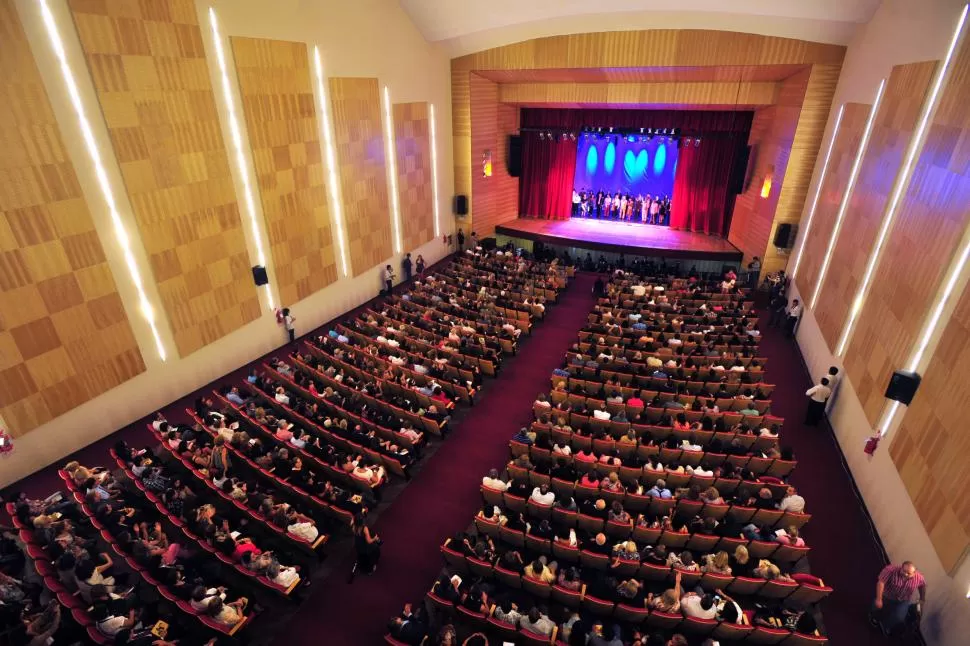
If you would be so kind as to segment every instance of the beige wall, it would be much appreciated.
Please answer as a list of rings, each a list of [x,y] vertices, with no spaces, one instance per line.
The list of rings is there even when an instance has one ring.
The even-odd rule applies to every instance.
[[[922,626],[929,643],[952,646],[965,643],[970,627],[967,593],[970,588],[970,560],[966,559],[948,574],[914,505],[911,496],[891,457],[889,449],[896,431],[892,429],[873,458],[869,458],[861,451],[866,438],[874,432],[850,376],[844,376],[829,415],[836,436],[890,558],[895,561],[913,560],[928,579],[929,600]],[[881,79],[888,78],[894,66],[943,59],[957,19],[964,4],[961,0],[937,0],[933,2],[916,2],[912,0],[885,0],[869,24],[861,28],[849,45],[823,144],[827,146],[838,105],[849,102],[870,103]],[[813,313],[806,310],[798,334],[798,342],[812,375],[817,378],[831,365],[841,365],[821,331]],[[952,301],[946,309],[925,355],[932,356],[954,308]],[[808,195],[814,195],[822,161],[820,156]],[[957,301],[967,279],[965,275],[951,300]],[[947,497],[965,497],[967,492],[944,492]],[[930,294],[937,294],[938,284],[925,286]],[[896,419],[896,424],[907,414],[904,406]],[[936,414],[947,416],[951,411],[938,410]],[[884,172],[894,174],[897,168],[886,168]],[[795,299],[811,295],[794,293]],[[950,405],[959,407],[963,402],[952,401]],[[844,269],[833,265],[830,272]],[[921,321],[929,312],[920,312]],[[939,261],[948,264],[948,257]]]
[[[171,350],[167,362],[160,361],[148,326],[139,312],[137,293],[132,284],[83,143],[81,132],[44,28],[38,1],[17,0],[17,7],[78,176],[147,367],[141,375],[18,438],[15,458],[5,460],[0,475],[2,487],[140,418],[146,414],[277,347],[284,340],[261,290],[262,317],[180,360],[175,357],[173,337],[160,308],[157,291],[151,280],[144,281],[148,298],[154,305],[162,340]],[[439,47],[426,42],[394,0],[355,0],[351,2],[308,2],[300,0],[224,0],[208,3],[196,2],[224,134],[231,161],[237,199],[243,204],[242,180],[236,167],[207,12],[210,3],[217,13],[238,114],[242,118],[228,36],[241,36],[293,40],[320,46],[325,76],[376,77],[381,85],[387,85],[393,102],[428,101],[436,106],[439,210],[443,234],[455,230],[449,202],[453,191],[450,76],[449,60]],[[130,207],[69,11],[64,0],[48,0],[57,24],[122,217],[132,241],[132,252],[144,278],[150,274],[142,242],[137,239]],[[373,297],[379,288],[378,266],[353,278],[345,277],[291,307],[301,334]],[[432,263],[448,253],[439,237],[412,251]],[[256,256],[248,216],[242,211],[247,247],[252,265]],[[267,241],[258,194],[254,194],[261,237]],[[244,141],[245,160],[251,174],[253,166],[248,142]],[[246,139],[245,122],[239,124]],[[398,258],[386,259],[396,265]]]

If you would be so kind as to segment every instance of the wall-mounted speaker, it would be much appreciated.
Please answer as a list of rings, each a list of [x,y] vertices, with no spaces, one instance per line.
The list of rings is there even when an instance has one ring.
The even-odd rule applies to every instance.
[[[897,370],[893,374],[890,380],[885,393],[885,397],[909,406],[921,382],[921,376],[914,372]]]
[[[252,267],[252,271],[254,282],[256,286],[261,286],[265,285],[269,283],[267,272],[265,267],[257,265]]]
[[[517,177],[521,176],[522,166],[522,137],[519,135],[509,135],[508,141],[507,169],[510,176]]]
[[[468,214],[468,199],[466,195],[460,194],[455,196],[454,201],[454,212],[460,216],[464,216]]]
[[[731,195],[741,194],[746,188],[746,180],[749,170],[748,168],[752,147],[745,144],[739,145],[734,162],[728,184],[728,193]]]
[[[774,246],[784,249],[789,247],[792,235],[792,225],[789,223],[782,223],[777,227],[773,242]]]

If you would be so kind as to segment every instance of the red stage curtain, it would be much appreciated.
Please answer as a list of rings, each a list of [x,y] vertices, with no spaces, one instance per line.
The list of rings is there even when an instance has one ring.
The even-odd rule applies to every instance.
[[[735,136],[703,138],[700,146],[686,145],[680,149],[678,165],[671,202],[670,228],[727,236],[734,195],[728,195],[728,183],[738,159],[739,145]]]
[[[571,202],[577,150],[577,142],[572,140],[558,141],[540,140],[537,132],[523,132],[522,176],[520,184],[519,201],[520,215],[553,219],[569,219],[571,212]]]
[[[746,111],[714,111],[523,108],[520,125],[523,130],[523,173],[520,185],[520,214],[566,220],[570,215],[577,143],[571,141],[561,142],[539,141],[537,132],[528,129],[574,130],[578,133],[582,127],[630,129],[643,128],[677,128],[684,137],[701,137],[702,145],[681,148],[671,207],[670,227],[727,236],[735,195],[728,195],[728,185],[734,165],[738,163],[747,140],[754,113]]]

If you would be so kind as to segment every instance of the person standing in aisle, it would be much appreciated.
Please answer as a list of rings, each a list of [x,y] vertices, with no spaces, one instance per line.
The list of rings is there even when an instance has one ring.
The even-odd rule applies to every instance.
[[[407,282],[411,280],[412,274],[412,266],[411,253],[407,253],[405,258],[402,261],[402,268],[404,276],[404,281]]]
[[[794,299],[787,312],[786,332],[788,336],[793,338],[795,336],[796,328],[802,312],[802,306],[798,299]]]
[[[392,294],[394,275],[392,268],[392,266],[388,264],[382,272],[382,279],[384,283],[385,287],[385,291],[384,295],[391,296]]]
[[[806,391],[809,401],[805,419],[805,424],[809,426],[817,426],[824,414],[827,402],[832,392],[829,386],[830,381],[826,378],[822,378],[819,384],[814,386]]]
[[[282,308],[282,322],[287,332],[290,344],[295,341],[295,318],[291,314],[289,308]]]
[[[459,227],[456,238],[457,236],[458,249],[459,253],[463,252],[465,237],[462,229]]]

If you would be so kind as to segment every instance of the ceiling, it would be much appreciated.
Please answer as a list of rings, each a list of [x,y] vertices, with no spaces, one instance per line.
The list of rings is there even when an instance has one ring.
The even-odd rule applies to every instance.
[[[671,28],[723,29],[846,45],[858,26],[870,20],[882,0],[532,0],[398,0],[425,38],[432,42],[442,41],[453,56],[533,38],[572,33]]]
[[[677,66],[671,67],[610,68],[498,70],[476,70],[475,74],[499,83],[659,83],[682,82],[764,82],[781,81],[802,70],[804,65],[783,65],[698,67]]]

